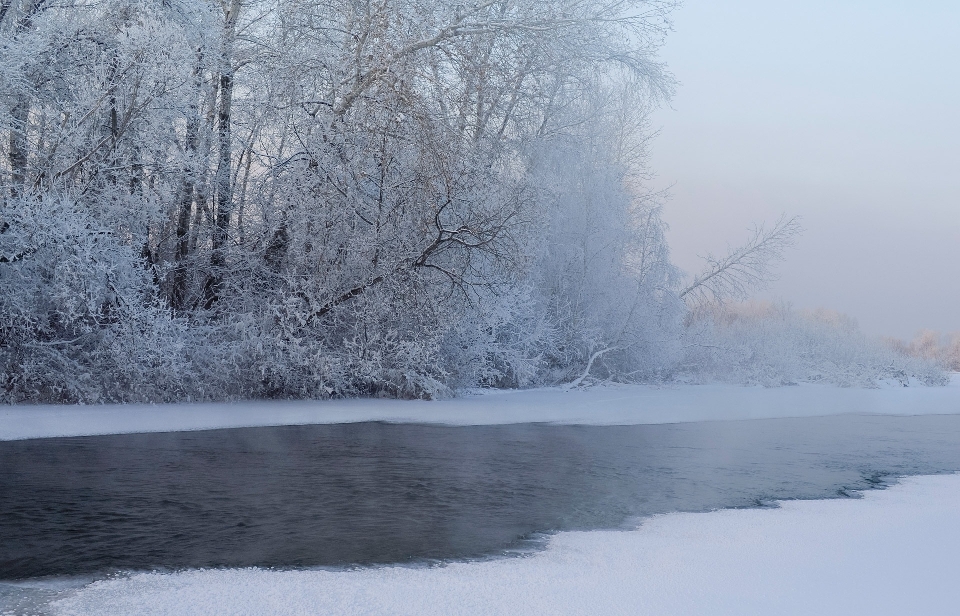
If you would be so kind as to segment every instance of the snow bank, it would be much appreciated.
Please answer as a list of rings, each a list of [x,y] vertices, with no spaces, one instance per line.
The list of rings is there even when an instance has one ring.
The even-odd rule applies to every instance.
[[[477,425],[536,422],[595,425],[623,425],[810,416],[850,413],[903,414],[960,414],[960,375],[955,374],[946,387],[886,387],[878,389],[845,388],[805,384],[790,387],[768,388],[727,385],[691,385],[671,387],[612,386],[570,391],[558,388],[486,393],[439,401],[411,401],[372,399],[321,401],[267,401],[209,404],[66,406],[13,406],[0,408],[0,440],[127,433],[197,430],[222,428],[377,421]]]
[[[960,602],[960,524],[960,475],[909,478],[889,490],[868,492],[861,500],[786,501],[780,509],[728,510],[704,514],[673,514],[656,517],[634,531],[567,532],[553,537],[545,551],[521,558],[454,564],[430,568],[391,567],[344,571],[193,570],[174,574],[144,574],[97,582],[53,604],[55,614],[232,614],[262,614],[521,615],[525,614],[618,615],[868,614],[879,615],[951,613]]]

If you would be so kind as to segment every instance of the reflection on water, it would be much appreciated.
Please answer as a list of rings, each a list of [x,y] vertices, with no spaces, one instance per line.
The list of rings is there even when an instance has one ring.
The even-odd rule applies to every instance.
[[[10,580],[55,575],[101,575],[115,570],[255,565],[273,567],[335,566],[488,556],[523,547],[540,532],[616,527],[654,513],[763,505],[775,499],[841,497],[854,491],[883,485],[895,476],[960,470],[960,416],[887,417],[841,416],[837,417],[635,426],[559,426],[538,424],[466,427],[377,423],[237,429],[200,432],[60,438],[0,443],[0,579]]]

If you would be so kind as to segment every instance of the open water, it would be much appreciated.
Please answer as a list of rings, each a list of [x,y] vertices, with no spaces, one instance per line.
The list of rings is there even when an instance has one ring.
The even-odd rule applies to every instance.
[[[77,575],[89,580],[121,571],[205,567],[331,567],[494,557],[536,548],[545,534],[558,531],[622,527],[658,513],[766,506],[778,499],[847,498],[861,490],[882,487],[900,476],[960,471],[960,415],[900,417],[853,416],[626,426],[567,426],[543,424],[456,427],[383,423],[253,428],[0,442],[0,607],[14,605],[26,579],[63,580]]]

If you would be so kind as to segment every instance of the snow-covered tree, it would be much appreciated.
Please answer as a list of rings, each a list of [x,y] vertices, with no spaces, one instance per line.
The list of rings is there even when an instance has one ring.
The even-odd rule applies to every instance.
[[[742,249],[715,261],[687,286],[670,262],[661,215],[662,197],[647,189],[647,113],[671,94],[673,80],[655,56],[670,25],[671,0],[267,0],[2,0],[0,12],[0,398],[6,400],[150,400],[359,395],[438,396],[457,388],[669,379],[686,372],[691,361],[718,361],[689,354],[692,314],[722,295],[737,298],[759,281],[797,231],[790,220],[757,235]]]

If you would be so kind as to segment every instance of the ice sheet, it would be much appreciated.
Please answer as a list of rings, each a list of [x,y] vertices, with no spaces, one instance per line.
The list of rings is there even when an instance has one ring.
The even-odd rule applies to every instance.
[[[261,401],[230,403],[153,405],[53,406],[0,406],[0,440],[123,433],[175,431],[241,427],[376,421],[479,425],[532,422],[604,425],[620,425],[829,415],[842,413],[915,414],[941,414],[960,413],[960,375],[955,375],[946,387],[884,387],[876,389],[850,388],[808,384],[775,388],[747,387],[733,385],[607,386],[574,391],[560,388],[484,393],[437,401],[411,401],[372,399],[320,401]]]
[[[145,574],[97,582],[53,605],[56,614],[226,615],[266,614],[515,615],[756,615],[952,614],[960,603],[960,475],[909,478],[888,490],[867,492],[863,499],[785,502],[780,509],[734,510],[695,514],[670,514],[651,519],[634,531],[567,532],[552,537],[546,550],[525,557],[431,567],[387,567],[348,571],[195,570],[171,574]]]

